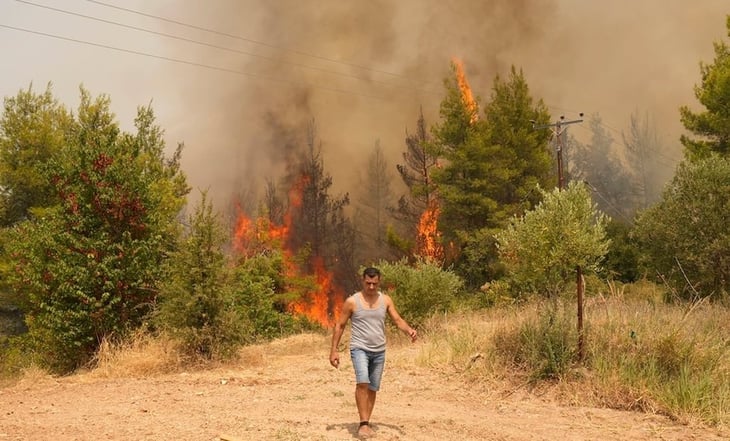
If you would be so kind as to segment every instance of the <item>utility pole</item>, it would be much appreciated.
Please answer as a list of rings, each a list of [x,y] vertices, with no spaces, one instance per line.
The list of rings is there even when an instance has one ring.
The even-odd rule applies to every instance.
[[[563,135],[568,125],[583,122],[583,112],[578,115],[582,118],[580,119],[565,121],[565,118],[562,114],[559,119],[553,124],[535,125],[535,120],[530,120],[533,124],[533,129],[539,129],[550,128],[551,131],[556,140],[557,171],[558,173],[558,187],[561,191],[564,187],[563,160],[562,151],[563,153]]]
[[[533,124],[533,129],[540,129],[549,128],[552,132],[556,140],[556,148],[558,179],[558,188],[562,191],[564,187],[563,160],[563,134],[568,125],[582,122],[583,113],[579,113],[580,119],[565,121],[563,114],[555,123],[542,125],[535,125],[535,120],[530,120]],[[583,362],[585,354],[584,343],[583,320],[584,313],[583,308],[583,296],[584,292],[582,270],[580,266],[576,266],[577,300],[577,324],[578,338],[577,347],[579,361]]]

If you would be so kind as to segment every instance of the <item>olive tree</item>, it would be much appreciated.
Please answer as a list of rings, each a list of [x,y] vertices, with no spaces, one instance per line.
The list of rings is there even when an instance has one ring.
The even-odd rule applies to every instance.
[[[542,202],[521,217],[515,217],[507,227],[496,235],[499,258],[506,268],[506,280],[513,294],[517,296],[535,293],[551,297],[557,295],[564,289],[569,278],[573,277],[578,266],[585,273],[598,270],[601,262],[608,251],[610,240],[606,238],[606,226],[609,218],[598,210],[584,184],[575,181],[568,184],[565,190],[555,189],[549,192],[539,189],[543,196]]]

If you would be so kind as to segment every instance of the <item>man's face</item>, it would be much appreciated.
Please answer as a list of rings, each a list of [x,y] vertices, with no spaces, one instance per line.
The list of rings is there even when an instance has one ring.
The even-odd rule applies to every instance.
[[[374,293],[378,291],[380,278],[377,276],[371,277],[365,276],[363,282],[365,292],[372,293]]]

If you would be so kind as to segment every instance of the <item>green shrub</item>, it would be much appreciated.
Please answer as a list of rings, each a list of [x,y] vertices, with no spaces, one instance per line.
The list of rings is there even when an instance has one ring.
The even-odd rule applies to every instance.
[[[109,99],[103,96],[94,99],[83,89],[79,108],[59,141],[62,146],[39,165],[42,181],[55,191],[54,204],[28,207],[28,215],[3,234],[5,258],[0,264],[4,290],[12,291],[25,315],[32,343],[42,358],[42,365],[58,373],[67,373],[92,361],[101,341],[107,338],[120,338],[143,323],[155,303],[163,264],[179,232],[177,216],[188,190],[180,165],[179,148],[171,159],[165,157],[166,148],[161,130],[155,123],[151,107],[138,109],[134,133],[122,132],[114,119]],[[31,109],[28,119],[36,119]]]
[[[250,338],[254,340],[266,340],[290,334],[302,330],[312,330],[319,327],[303,318],[294,316],[286,311],[287,295],[287,285],[284,279],[285,265],[281,252],[272,251],[267,253],[262,253],[242,260],[234,271],[233,291],[235,304],[245,316],[252,326]]]
[[[178,251],[171,256],[167,270],[168,277],[162,287],[154,320],[157,325],[182,343],[185,355],[207,359],[230,357],[251,332],[251,324],[236,302],[231,287],[231,272],[221,246],[227,241],[224,232],[212,210],[212,206],[203,194],[202,201],[189,220],[190,230],[182,242]]]
[[[412,326],[416,327],[422,324],[434,313],[451,310],[458,294],[463,285],[462,280],[452,272],[444,270],[434,262],[426,260],[420,260],[411,266],[404,260],[393,263],[382,261],[377,264],[382,273],[383,286],[391,295],[400,313]]]
[[[714,154],[697,161],[685,161],[680,164],[673,179],[665,188],[661,200],[638,216],[631,236],[641,251],[639,258],[640,267],[649,274],[656,274],[659,282],[666,284],[678,298],[691,301],[699,297],[708,296],[717,301],[730,302],[730,263],[726,257],[730,244],[730,233],[727,214],[730,207],[730,158]]]

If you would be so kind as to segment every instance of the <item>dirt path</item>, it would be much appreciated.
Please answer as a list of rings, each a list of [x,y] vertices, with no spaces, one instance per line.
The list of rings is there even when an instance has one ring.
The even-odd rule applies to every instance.
[[[353,440],[356,427],[352,369],[348,359],[338,371],[327,364],[327,342],[323,337],[301,336],[251,351],[240,365],[208,371],[170,374],[144,378],[102,378],[91,373],[58,379],[47,377],[0,389],[0,441],[9,440],[184,440],[188,441],[255,440]],[[565,441],[604,440],[728,440],[730,435],[720,430],[680,425],[660,416],[582,407],[564,407],[521,393],[502,398],[504,394],[475,391],[463,383],[447,381],[443,376],[413,364],[418,347],[391,347],[383,384],[373,417],[378,440],[421,440],[425,441],[464,440],[557,440]]]

